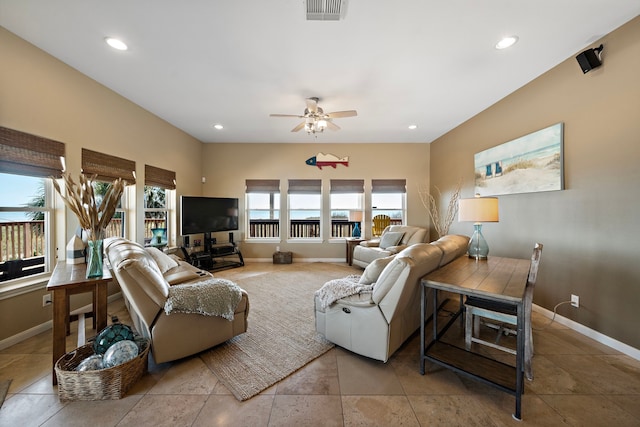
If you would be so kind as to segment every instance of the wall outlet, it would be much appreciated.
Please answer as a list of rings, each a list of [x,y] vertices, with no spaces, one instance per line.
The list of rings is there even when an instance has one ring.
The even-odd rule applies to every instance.
[[[52,304],[52,299],[51,294],[44,294],[42,300],[42,306],[45,307],[51,304]]]
[[[580,307],[579,306],[579,296],[577,295],[572,294],[571,297],[571,305],[576,308]]]

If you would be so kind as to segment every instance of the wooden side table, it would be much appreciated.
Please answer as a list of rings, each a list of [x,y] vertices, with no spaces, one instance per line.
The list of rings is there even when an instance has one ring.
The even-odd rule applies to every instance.
[[[86,264],[68,264],[64,261],[57,262],[57,264],[47,285],[47,291],[52,291],[53,301],[53,347],[52,351],[53,364],[52,368],[53,376],[53,385],[57,384],[57,378],[55,372],[55,362],[66,353],[66,344],[67,326],[70,314],[69,295],[88,292],[92,292],[95,314],[96,330],[101,330],[107,326],[107,284],[113,279],[105,262],[103,266],[103,277],[86,279]]]
[[[351,266],[352,264],[354,248],[362,242],[366,240],[367,239],[355,238],[347,238],[346,241],[346,262]]]

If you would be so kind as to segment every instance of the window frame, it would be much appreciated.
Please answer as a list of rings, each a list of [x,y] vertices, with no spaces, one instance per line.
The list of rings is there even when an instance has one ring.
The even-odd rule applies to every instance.
[[[244,212],[245,236],[244,240],[254,243],[277,243],[281,242],[282,236],[282,199],[280,189],[280,179],[247,179],[245,182],[245,207]],[[251,220],[252,222],[251,212],[268,212],[269,220],[273,221],[277,221],[277,232],[273,233],[268,232],[269,224],[264,234],[274,234],[276,235],[256,236],[252,235],[252,229],[260,229],[259,224],[255,224],[257,227],[252,227]],[[269,208],[256,208],[252,207],[252,200],[253,195],[268,195],[269,199]],[[255,222],[264,218],[256,218]]]
[[[287,242],[304,243],[318,243],[323,241],[323,233],[324,223],[323,218],[324,214],[323,207],[322,180],[318,179],[297,179],[295,180],[289,180],[289,186],[287,194]],[[319,212],[317,232],[312,236],[292,236],[292,232],[293,225],[292,212],[306,212],[304,211],[315,212]],[[318,198],[318,206],[311,208],[292,208],[293,201],[291,197],[296,198],[299,196],[308,196],[310,195]],[[313,230],[313,226],[309,229]]]

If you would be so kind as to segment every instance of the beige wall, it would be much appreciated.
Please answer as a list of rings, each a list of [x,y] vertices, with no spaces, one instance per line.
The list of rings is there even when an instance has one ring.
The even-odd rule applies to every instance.
[[[559,314],[636,348],[640,348],[638,329],[640,298],[640,223],[637,218],[640,207],[640,80],[640,17],[594,43],[604,43],[603,66],[583,75],[575,59],[571,58],[434,142],[431,148],[431,183],[449,190],[460,176],[464,178],[463,197],[473,196],[473,154],[558,122],[564,122],[564,163],[565,191],[500,196],[500,222],[482,226],[493,255],[526,257],[530,255],[534,241],[545,244],[534,302],[552,311],[555,304],[570,299],[570,293],[580,296],[580,308],[575,309],[565,304],[558,309]],[[471,233],[472,225],[467,223],[453,223],[452,232]]]
[[[202,144],[198,141],[101,85],[0,27],[0,125],[6,127],[65,142],[67,168],[73,175],[80,172],[81,148],[87,148],[136,161],[136,169],[138,180],[135,190],[137,206],[141,206],[145,163],[175,171],[177,175],[177,194],[200,192],[200,163]],[[0,341],[51,319],[51,307],[42,308],[43,290],[0,301]],[[58,254],[64,256],[64,247],[78,224],[72,215],[62,216],[56,225]],[[130,236],[140,242],[143,238],[143,215],[132,215],[136,222],[135,233]],[[79,300],[74,306],[84,302]]]
[[[231,197],[240,197],[242,212],[244,205],[245,179],[280,179],[281,193],[285,196],[288,179],[321,179],[324,193],[323,206],[329,206],[328,191],[331,179],[365,179],[365,193],[370,194],[371,179],[407,179],[407,203],[409,224],[427,227],[429,223],[427,211],[423,208],[418,195],[419,184],[428,185],[429,144],[334,144],[322,142],[325,137],[330,139],[330,135],[320,135],[316,140],[302,133],[299,139],[310,141],[297,144],[205,144],[203,155],[203,173],[207,181],[203,186],[203,194],[208,196]],[[323,243],[286,243],[286,235],[281,243],[241,243],[242,254],[248,258],[270,258],[278,245],[282,251],[292,251],[294,258],[316,259],[321,258],[345,259],[345,241],[329,242],[329,228],[324,228]],[[306,165],[305,161],[321,152],[349,158],[349,167],[338,165],[336,169],[329,167],[322,168]],[[242,231],[236,233],[236,239],[245,238],[244,226]],[[327,225],[331,218],[327,210],[323,220]],[[225,242],[228,238],[225,233],[220,233],[219,239]],[[365,198],[365,208],[370,209],[370,197]],[[286,198],[282,197],[283,217],[286,206]],[[371,234],[365,225],[365,233]],[[242,215],[241,224],[245,223]]]

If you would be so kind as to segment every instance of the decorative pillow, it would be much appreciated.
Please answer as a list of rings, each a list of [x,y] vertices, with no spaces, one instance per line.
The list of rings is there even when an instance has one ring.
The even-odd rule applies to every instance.
[[[369,264],[365,269],[359,281],[359,284],[368,285],[376,282],[381,273],[384,269],[394,258],[392,255],[388,257],[380,258],[376,259]]]
[[[392,246],[396,246],[401,240],[404,235],[404,232],[386,232],[381,236],[379,248],[384,249]]]
[[[158,267],[163,275],[169,270],[180,265],[175,260],[161,251],[157,248],[153,247],[148,247],[144,249],[149,253],[156,263]]]

